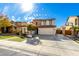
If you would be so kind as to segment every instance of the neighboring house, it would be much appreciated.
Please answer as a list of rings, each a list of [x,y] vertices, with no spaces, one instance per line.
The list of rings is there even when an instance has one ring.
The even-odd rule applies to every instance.
[[[66,24],[66,30],[68,30],[73,26],[79,26],[79,16],[72,16],[68,17]]]
[[[75,26],[79,26],[79,16],[70,16],[67,21],[68,25]]]
[[[61,27],[61,29],[63,33],[63,34],[68,35],[69,34],[74,35],[74,29],[71,27],[75,26],[79,26],[79,16],[72,16],[68,17],[68,18],[64,26]]]
[[[17,31],[21,31],[22,34],[25,34],[27,31],[27,22],[15,22],[16,27]]]
[[[51,35],[55,34],[55,30],[56,32],[55,27],[56,27],[55,22],[55,18],[51,19],[33,19],[33,22],[32,23],[38,26],[38,34],[47,35]]]

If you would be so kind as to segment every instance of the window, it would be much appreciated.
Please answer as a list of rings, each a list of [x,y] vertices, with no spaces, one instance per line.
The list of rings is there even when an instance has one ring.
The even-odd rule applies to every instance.
[[[46,25],[46,20],[44,20],[44,25]]]
[[[49,24],[50,25],[52,25],[52,21],[50,19]]]
[[[75,25],[77,25],[77,19],[75,19]]]
[[[44,22],[42,20],[41,25],[44,25]]]

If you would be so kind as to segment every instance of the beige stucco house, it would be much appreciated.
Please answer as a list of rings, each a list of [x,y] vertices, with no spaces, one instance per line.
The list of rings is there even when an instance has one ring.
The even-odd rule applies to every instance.
[[[32,23],[38,26],[38,34],[43,35],[51,35],[55,34],[56,30],[55,28],[56,28],[55,22],[55,18],[51,19],[33,19],[33,22]]]
[[[79,16],[70,16],[67,21],[68,25],[70,25],[73,26],[71,25],[75,26],[79,26]]]
[[[64,35],[65,33],[67,36],[68,33],[72,33],[70,34],[74,35],[74,29],[71,27],[75,26],[79,26],[79,16],[72,16],[68,17],[68,18],[64,26],[61,27],[61,29]]]

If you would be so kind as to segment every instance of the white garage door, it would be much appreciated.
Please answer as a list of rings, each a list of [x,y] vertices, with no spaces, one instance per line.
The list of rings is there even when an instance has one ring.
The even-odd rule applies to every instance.
[[[38,28],[38,34],[47,35],[54,35],[56,33],[56,29],[54,28]]]

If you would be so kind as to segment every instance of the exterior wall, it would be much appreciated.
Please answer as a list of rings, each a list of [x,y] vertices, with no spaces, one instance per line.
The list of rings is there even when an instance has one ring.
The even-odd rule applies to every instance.
[[[56,31],[56,29],[54,28],[38,28],[38,34],[43,35],[55,35]]]
[[[66,25],[65,30],[69,30],[73,27],[71,26],[67,26]]]
[[[21,31],[22,34],[26,34],[27,30],[27,27],[17,27],[18,32],[19,31]]]
[[[55,19],[34,19],[32,23],[38,26],[45,26],[50,25],[48,26],[52,25],[55,25]]]
[[[46,23],[46,25],[50,25],[49,20],[47,20]]]
[[[41,22],[41,26],[45,25],[44,24],[44,22]]]
[[[25,34],[27,31],[27,27],[22,27],[21,29],[23,34]]]
[[[33,20],[33,22],[32,23],[38,26],[41,26],[41,20]]]
[[[53,28],[57,27],[55,25],[55,19],[34,19],[32,23],[38,26],[38,34],[43,35],[54,35],[56,31],[57,30]]]
[[[19,32],[20,30],[22,34],[26,34],[27,30],[27,23],[25,22],[15,22],[16,27]]]
[[[52,25],[55,25],[55,21],[52,21]]]
[[[15,22],[15,25],[18,26],[26,26],[28,24],[25,22]]]

